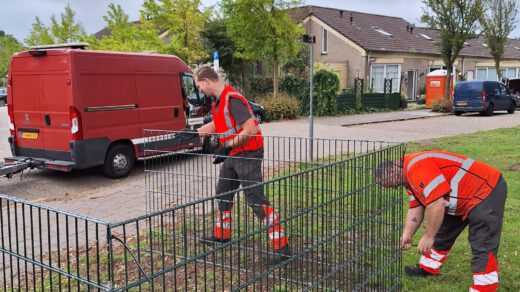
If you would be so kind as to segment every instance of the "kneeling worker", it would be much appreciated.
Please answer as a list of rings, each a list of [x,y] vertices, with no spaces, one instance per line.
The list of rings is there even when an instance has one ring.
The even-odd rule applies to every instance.
[[[441,265],[445,262],[456,239],[466,226],[469,226],[469,240],[473,256],[471,264],[474,284],[470,287],[470,291],[496,291],[498,287],[498,269],[497,254],[500,241],[507,190],[507,186],[500,171],[490,166],[462,155],[439,151],[426,151],[406,155],[403,161],[395,161],[383,163],[375,170],[375,179],[381,185],[389,187],[403,185],[407,191],[410,201],[404,229],[400,244],[401,249],[411,249],[412,238],[421,224],[425,213],[426,221],[425,233],[418,244],[418,251],[421,255],[418,265],[413,267],[405,267],[405,273],[410,276],[422,277],[439,274]]]

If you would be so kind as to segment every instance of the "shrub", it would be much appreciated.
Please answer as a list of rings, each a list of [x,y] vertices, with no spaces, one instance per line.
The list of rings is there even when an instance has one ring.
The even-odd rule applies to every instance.
[[[267,94],[272,94],[273,90],[273,79],[269,77],[257,76],[249,78],[249,81],[251,93],[251,95],[262,96],[269,95]]]
[[[280,91],[284,92],[291,96],[295,96],[299,100],[300,106],[299,113],[303,115],[308,114],[309,108],[308,103],[309,105],[309,83],[307,79],[294,76],[285,76],[281,79],[280,86]]]
[[[289,95],[285,93],[279,93],[275,99],[272,95],[259,99],[258,102],[264,107],[266,114],[265,118],[267,121],[271,121],[283,119],[295,119],[298,117],[300,106],[298,99],[296,97]]]
[[[321,69],[314,74],[314,80],[313,105],[315,108],[315,114],[319,116],[328,115],[333,115],[337,113],[337,99],[336,94],[339,89],[340,85],[338,76],[334,73],[325,69]]]
[[[436,100],[432,103],[432,108],[431,108],[433,112],[449,113],[453,112],[453,101],[454,100],[450,99],[441,98]]]

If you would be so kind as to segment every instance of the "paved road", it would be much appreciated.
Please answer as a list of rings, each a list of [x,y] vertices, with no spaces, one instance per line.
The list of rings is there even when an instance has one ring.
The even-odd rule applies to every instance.
[[[34,170],[27,176],[18,176],[10,180],[0,177],[0,193],[40,202],[56,207],[110,221],[117,221],[145,213],[145,205],[143,163],[139,163],[128,179],[114,180],[104,178],[99,169],[90,169],[68,173]],[[491,118],[473,114],[460,117],[450,116],[437,116],[426,111],[411,111],[336,117],[315,118],[315,137],[327,138],[400,142],[416,141],[506,127],[520,127],[520,113],[510,114],[497,114]],[[279,136],[292,136],[303,137],[307,136],[308,127],[306,117],[296,120],[262,124],[264,135]],[[0,158],[10,155],[7,141],[8,131],[6,109],[4,106],[0,111]],[[404,119],[408,117],[425,118],[392,122],[382,122],[389,119]],[[378,121],[374,124],[365,124],[372,121]]]

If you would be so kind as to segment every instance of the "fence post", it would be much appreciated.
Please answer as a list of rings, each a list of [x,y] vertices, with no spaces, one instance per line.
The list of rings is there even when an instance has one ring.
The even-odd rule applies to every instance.
[[[392,79],[386,79],[385,77],[384,82],[384,88],[385,104],[385,108],[389,109],[389,99],[392,92]]]
[[[361,97],[363,93],[364,81],[363,79],[357,78],[355,80],[355,88],[354,88],[356,99],[356,109],[358,109],[358,110],[362,108],[362,104]]]
[[[109,223],[107,226],[107,247],[108,251],[107,260],[108,283],[107,284],[108,290],[106,291],[113,291],[114,289],[114,272],[113,253],[112,236],[111,227]]]

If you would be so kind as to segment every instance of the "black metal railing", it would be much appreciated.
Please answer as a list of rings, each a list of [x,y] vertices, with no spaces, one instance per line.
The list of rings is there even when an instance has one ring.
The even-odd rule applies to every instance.
[[[179,153],[178,149],[165,150],[163,140],[173,138],[177,133],[150,131],[146,151],[148,156],[155,156],[144,163],[148,214],[120,222],[109,223],[0,195],[1,246],[0,265],[1,289],[7,291],[28,290],[51,291],[88,290],[111,291],[164,291],[199,290],[237,291],[241,290],[290,291],[332,290],[337,291],[389,291],[401,289],[401,255],[398,245],[403,219],[403,198],[400,189],[384,189],[374,181],[374,169],[384,161],[402,159],[405,145],[379,142],[271,137],[263,137],[264,156],[230,157],[228,163],[244,172],[260,170],[262,179],[225,178],[236,190],[217,189],[223,166],[213,164],[213,156],[194,149]],[[215,234],[215,227],[222,227],[221,214],[223,206],[232,211],[229,223],[229,242],[209,244],[203,237]],[[266,205],[250,198],[264,196],[278,216],[267,212]],[[280,248],[281,242],[272,239],[282,234],[289,241]],[[150,145],[162,145],[156,149]],[[259,215],[259,209],[267,213]]]

